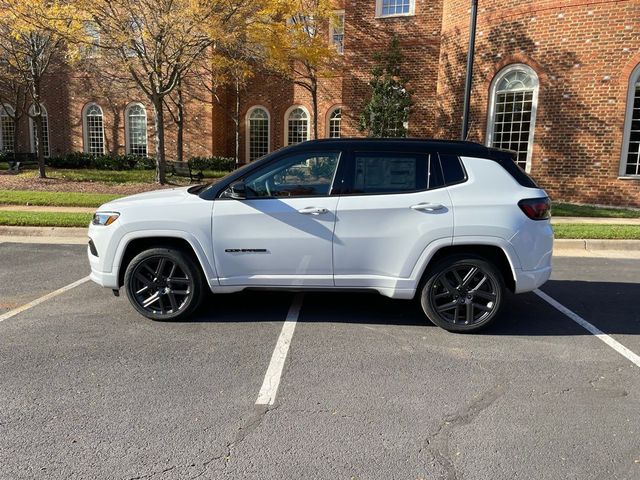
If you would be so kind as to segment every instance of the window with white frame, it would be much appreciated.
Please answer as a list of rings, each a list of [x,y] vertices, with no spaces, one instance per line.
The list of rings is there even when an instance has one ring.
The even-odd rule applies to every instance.
[[[96,155],[100,155],[104,154],[105,150],[104,125],[103,120],[103,112],[100,106],[96,104],[90,104],[85,107],[84,116],[84,147],[85,153]]]
[[[624,133],[621,166],[620,172],[621,176],[640,176],[640,65],[638,65],[633,72],[630,78]]]
[[[341,138],[341,107],[335,107],[330,113],[328,117],[328,138]]]
[[[287,145],[294,145],[305,141],[309,139],[309,116],[306,110],[302,107],[295,107],[290,110],[286,118],[286,130],[285,134]]]
[[[526,171],[530,171],[539,85],[538,77],[532,69],[525,65],[512,65],[502,70],[495,78],[492,84],[487,137],[489,146],[511,150],[517,153],[516,163]]]
[[[49,132],[48,115],[46,108],[41,104],[42,118],[42,132],[43,140],[42,149],[44,156],[48,158],[50,155]],[[35,107],[32,105],[29,111],[30,137],[31,153],[37,153],[36,145],[38,144],[37,139],[37,132],[36,123],[33,117],[35,114]]]
[[[344,54],[344,30],[345,14],[343,10],[335,12],[330,24],[330,40],[331,44],[335,46],[336,49],[339,54]]]
[[[5,105],[0,105],[0,152],[13,152],[15,143],[15,114],[12,107]]]
[[[247,140],[247,157],[249,162],[253,161],[269,153],[270,136],[269,115],[265,108],[259,107],[255,107],[250,109],[247,115],[247,129],[248,133]]]
[[[415,0],[377,0],[376,5],[376,15],[379,17],[408,15],[413,15],[415,10]]]
[[[147,156],[147,147],[148,143],[147,130],[147,115],[145,107],[139,103],[129,104],[125,111],[126,121],[126,148],[127,154],[139,156],[143,157]]]

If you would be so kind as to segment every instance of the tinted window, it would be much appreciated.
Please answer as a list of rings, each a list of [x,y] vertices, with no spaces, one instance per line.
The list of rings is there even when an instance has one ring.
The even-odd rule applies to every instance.
[[[446,185],[450,185],[460,183],[466,181],[466,174],[459,158],[457,155],[447,154],[440,154],[440,158],[444,177],[444,181]]]
[[[319,196],[326,196],[330,194],[331,188],[337,168],[340,155],[337,151],[329,153],[303,153],[285,157],[258,170],[249,175],[244,179],[248,198],[273,197]]]
[[[372,194],[409,192],[434,188],[442,185],[442,178],[437,168],[432,168],[428,155],[418,154],[391,154],[369,153],[355,153],[354,158],[353,188],[351,193],[363,193]],[[432,166],[437,167],[435,161]]]

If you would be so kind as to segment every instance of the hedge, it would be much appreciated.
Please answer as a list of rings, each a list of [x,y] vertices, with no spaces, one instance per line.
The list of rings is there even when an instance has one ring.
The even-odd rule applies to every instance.
[[[69,154],[48,158],[46,161],[47,166],[60,169],[86,169],[109,170],[119,171],[126,170],[151,170],[155,168],[155,159],[131,155],[115,155],[111,154],[101,155],[95,155],[79,152],[74,152]],[[212,170],[215,171],[232,171],[235,167],[235,159],[227,157],[213,156],[215,157],[192,157],[188,161],[192,169],[196,171]]]

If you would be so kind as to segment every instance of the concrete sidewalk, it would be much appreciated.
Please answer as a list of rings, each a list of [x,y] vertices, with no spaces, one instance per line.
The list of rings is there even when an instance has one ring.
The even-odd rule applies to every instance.
[[[0,204],[0,211],[34,212],[45,212],[68,213],[86,213],[93,214],[97,209],[93,207],[75,207],[53,206],[19,205],[4,205]]]
[[[554,256],[630,258],[640,258],[640,240],[601,240],[579,239],[574,240],[556,239],[554,243]],[[84,244],[88,242],[87,228],[43,227],[26,227],[0,226],[0,242],[58,244]]]

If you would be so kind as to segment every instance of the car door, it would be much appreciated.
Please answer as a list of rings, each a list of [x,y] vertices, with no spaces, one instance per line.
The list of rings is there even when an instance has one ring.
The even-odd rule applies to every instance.
[[[334,278],[336,287],[384,287],[396,289],[411,288],[410,277],[419,258],[430,243],[439,241],[449,245],[452,240],[454,219],[450,197],[444,185],[442,172],[437,153],[353,152],[346,167],[345,190],[339,200],[334,241]]]
[[[341,155],[339,151],[315,151],[288,154],[248,174],[242,180],[246,198],[240,199],[229,198],[230,189],[214,202],[212,227],[214,255],[221,285],[321,286],[333,286],[333,270],[332,245],[338,197],[332,191]]]

